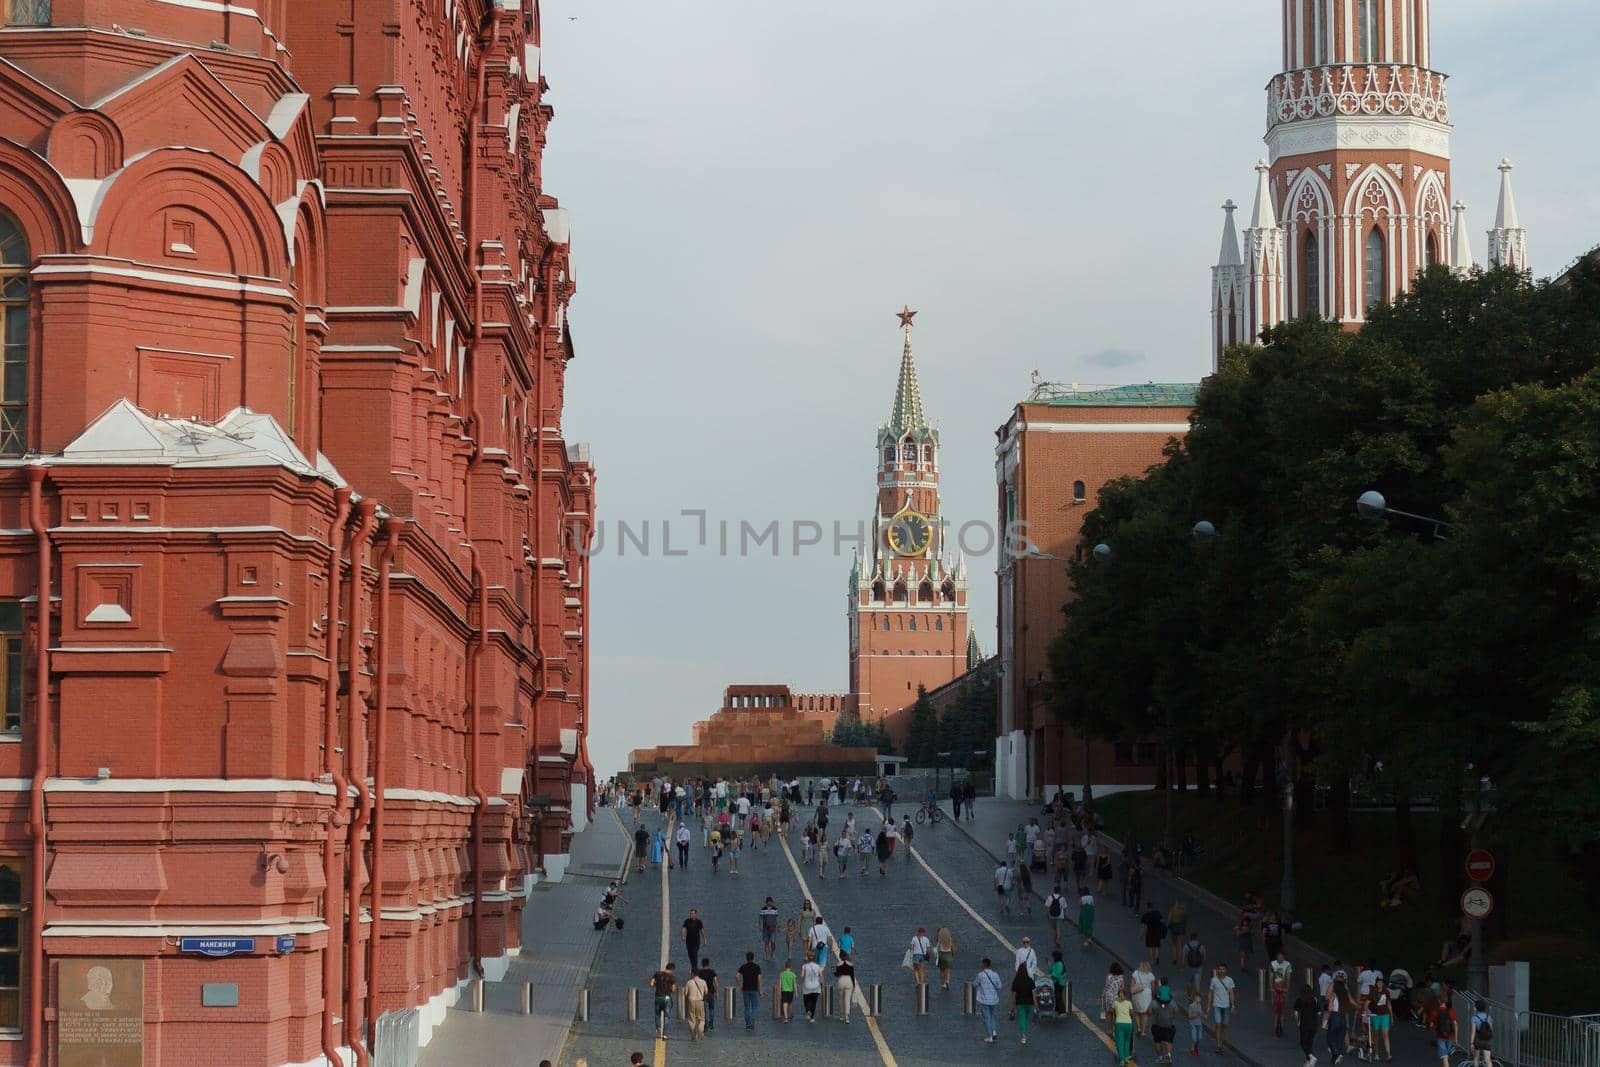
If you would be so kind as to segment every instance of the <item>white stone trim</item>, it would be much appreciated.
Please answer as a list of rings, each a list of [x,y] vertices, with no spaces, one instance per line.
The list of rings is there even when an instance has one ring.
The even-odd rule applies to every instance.
[[[166,792],[268,793],[273,792],[308,792],[326,795],[336,795],[333,784],[302,780],[191,778],[158,778],[142,779],[113,777],[105,779],[51,778],[46,780],[44,788],[47,792],[153,793]],[[66,650],[88,652],[109,650],[87,647]]]
[[[96,263],[55,264],[47,261],[55,257],[45,256],[42,263],[31,272],[32,276],[68,275],[85,274],[149,281],[162,284],[218,291],[236,294],[253,294],[291,299],[293,294],[286,288],[212,277],[143,268],[111,267]]]
[[[328,931],[327,923],[315,918],[293,921],[270,919],[156,921],[80,920],[57,924],[47,922],[42,934],[46,937],[81,938],[158,938],[215,936],[220,932],[243,932],[246,936],[271,937],[288,934],[302,935]]]
[[[1448,160],[1450,156],[1450,126],[1444,123],[1408,116],[1330,116],[1321,118],[1278,124],[1271,128],[1266,137],[1270,162],[1276,163],[1281,157],[1346,150],[1409,150]]]

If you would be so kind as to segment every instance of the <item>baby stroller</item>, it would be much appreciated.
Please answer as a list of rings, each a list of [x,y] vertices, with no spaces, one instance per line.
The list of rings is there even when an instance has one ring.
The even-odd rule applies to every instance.
[[[1034,841],[1031,853],[1030,866],[1033,871],[1044,872],[1047,868],[1047,846],[1042,835]]]
[[[1057,997],[1055,985],[1048,975],[1040,975],[1035,978],[1034,997],[1035,1016],[1041,1019],[1061,1017],[1064,1010]]]

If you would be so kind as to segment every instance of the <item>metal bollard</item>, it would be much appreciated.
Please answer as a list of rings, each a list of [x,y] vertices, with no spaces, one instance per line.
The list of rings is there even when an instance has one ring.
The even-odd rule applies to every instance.
[[[964,983],[963,988],[963,1013],[968,1016],[976,1014],[975,987],[973,982],[969,981]]]
[[[469,992],[470,1011],[481,1014],[484,1010],[484,983],[482,979],[475,979],[470,983]]]
[[[1258,968],[1258,1000],[1264,1001],[1266,998],[1266,970],[1263,968]]]
[[[1073,1010],[1073,991],[1070,979],[1065,985],[1065,998],[1064,1013],[1071,1014]]]
[[[635,987],[628,988],[627,1007],[627,1020],[631,1022],[638,1022],[639,1014],[639,989]]]
[[[590,990],[586,987],[579,990],[578,1015],[578,1021],[588,1023],[590,1016]]]
[[[833,1014],[833,997],[834,987],[830,985],[824,985],[821,990],[820,1005],[820,1015],[824,1018],[831,1018]]]
[[[775,983],[772,987],[772,995],[771,999],[772,1009],[772,1018],[777,1019],[782,1019],[781,994],[781,989],[779,983]]]
[[[729,1021],[735,1020],[737,1016],[737,1007],[738,991],[731,986],[723,989],[724,1009],[725,1019]]]
[[[915,987],[916,991],[916,1014],[919,1016],[925,1016],[929,1014],[929,986],[925,983],[917,983]]]
[[[1305,984],[1309,986],[1315,986],[1312,967],[1308,966],[1305,969]]]
[[[686,992],[679,988],[675,993],[673,1003],[674,1015],[676,1019],[683,1020],[687,1019],[686,1004]]]
[[[520,984],[520,1004],[521,1014],[526,1015],[532,1015],[532,985],[531,981],[522,981]]]
[[[868,1015],[875,1018],[881,1014],[881,986],[877,983],[869,984],[867,997],[868,1007]]]

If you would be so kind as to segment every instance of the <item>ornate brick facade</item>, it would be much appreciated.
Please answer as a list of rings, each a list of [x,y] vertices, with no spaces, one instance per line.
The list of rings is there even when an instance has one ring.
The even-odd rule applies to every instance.
[[[424,1042],[467,978],[504,974],[530,884],[563,873],[568,839],[588,816],[586,621],[594,474],[586,447],[565,442],[561,425],[572,279],[566,214],[543,190],[539,164],[549,122],[534,0],[386,0],[356,5],[270,0],[252,6],[172,0],[8,1],[0,41],[0,634],[7,716],[0,737],[0,905],[21,904],[17,988],[0,979],[0,1063],[57,1063],[60,964],[77,958],[143,961],[145,1065],[231,1062],[269,1064],[367,1063],[374,1029],[410,1019]],[[246,937],[224,961],[184,951],[185,937]],[[201,1007],[205,983],[236,984],[237,1006]]]

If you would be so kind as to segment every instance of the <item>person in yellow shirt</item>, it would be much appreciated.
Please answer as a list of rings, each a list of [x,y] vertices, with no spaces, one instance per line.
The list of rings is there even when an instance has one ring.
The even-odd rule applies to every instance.
[[[1126,1065],[1132,1060],[1134,1035],[1134,1012],[1133,1005],[1125,986],[1118,991],[1112,1007],[1114,1023],[1114,1035],[1118,1065]]]

